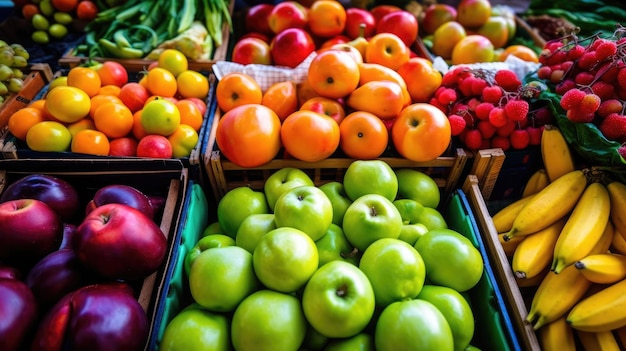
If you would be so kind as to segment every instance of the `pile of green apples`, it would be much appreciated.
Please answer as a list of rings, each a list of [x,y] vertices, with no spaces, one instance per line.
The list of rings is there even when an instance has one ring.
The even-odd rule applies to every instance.
[[[6,41],[0,40],[0,106],[11,94],[16,94],[22,89],[24,73],[22,70],[28,66],[28,60],[30,56],[29,52],[20,44],[16,43],[7,43]]]
[[[449,228],[443,215],[437,209],[441,200],[440,188],[427,173],[411,168],[394,169],[382,160],[354,160],[346,170],[342,181],[333,181],[317,186],[304,170],[288,167],[280,169],[268,176],[261,191],[242,186],[231,190],[217,203],[217,221],[209,225],[196,245],[186,256],[184,265],[193,302],[173,317],[164,330],[159,350],[185,350],[196,349],[253,351],[274,350],[396,350],[447,351],[472,349],[475,316],[464,294],[478,283],[483,273],[483,258],[468,238]]]

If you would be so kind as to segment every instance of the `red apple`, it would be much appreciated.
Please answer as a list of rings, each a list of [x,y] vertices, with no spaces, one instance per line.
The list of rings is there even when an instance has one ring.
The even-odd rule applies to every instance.
[[[117,138],[110,140],[110,145],[109,156],[127,157],[131,157],[136,156],[136,151],[138,143],[136,139],[131,137],[120,137],[122,138]]]
[[[357,8],[348,8],[346,11],[347,18],[346,16],[345,32],[348,37],[352,39],[356,38],[360,36],[367,38],[372,36],[375,32],[376,24],[376,20],[370,11],[365,9]],[[361,33],[361,24],[364,24],[363,33]]]
[[[245,15],[245,24],[246,32],[256,32],[264,34],[269,36],[274,34],[269,26],[269,15],[274,7],[273,4],[262,3],[260,4],[254,5],[248,8]]]
[[[167,200],[165,197],[158,195],[147,195],[148,198],[152,207],[155,219],[156,217],[157,219],[165,207]]]
[[[86,281],[86,275],[74,251],[70,249],[62,249],[49,254],[37,262],[30,270],[25,278],[25,282],[29,287],[33,293],[40,307],[46,309],[50,307],[68,293],[84,285]]]
[[[23,177],[17,180],[7,187],[0,197],[0,203],[11,200],[22,199],[34,199],[42,201],[52,208],[63,220],[68,220],[73,218],[78,212],[80,200],[77,190],[67,181],[49,175],[39,174],[32,174]]]
[[[293,0],[289,0],[275,4],[268,16],[268,21],[269,27],[275,35],[288,28],[305,28],[308,22],[308,8]]]
[[[35,333],[30,350],[35,351],[81,350],[100,351],[111,350],[122,351],[136,351],[143,350],[146,344],[149,331],[149,322],[146,314],[139,303],[133,295],[127,284],[97,284],[83,287],[66,295],[53,306],[45,315],[39,324]]]
[[[305,30],[298,28],[288,28],[276,35],[273,39],[270,45],[271,53],[273,62],[277,65],[293,68],[300,64],[305,59],[316,49],[316,47],[312,38]]]
[[[422,21],[419,28],[423,31],[424,34],[433,34],[438,27],[443,24],[447,22],[456,20],[457,13],[456,8],[450,5],[441,3],[433,3],[426,8]]]
[[[270,48],[269,44],[261,39],[253,37],[247,37],[241,39],[236,42],[232,50],[232,57],[231,61],[237,63],[246,65],[247,64],[260,64],[271,65],[271,59]]]
[[[17,268],[12,266],[1,264],[0,265],[0,278],[15,279],[21,279],[21,271]]]
[[[260,39],[269,44],[271,42],[271,38],[275,34],[271,34],[271,36],[261,33],[257,32],[248,32],[239,37],[239,40],[245,38],[251,37],[255,38]]]
[[[402,10],[403,9],[399,7],[394,5],[384,4],[380,4],[382,5],[377,5],[371,8],[370,12],[373,16],[377,24],[382,17],[383,17],[387,14],[393,12]]]
[[[137,148],[137,157],[161,158],[166,159],[172,158],[173,152],[172,146],[167,137],[160,135],[156,135],[147,135],[140,139]]]
[[[197,105],[200,110],[202,115],[206,115],[207,109],[207,103],[203,100],[199,98],[193,97],[188,97],[180,100],[189,100],[193,102]]]
[[[109,85],[114,85],[120,87],[128,82],[128,73],[125,67],[120,63],[116,61],[105,61],[98,67],[97,72],[101,80],[102,86]]]
[[[89,213],[78,227],[73,239],[73,247],[77,254],[80,261],[87,267],[107,278],[126,280],[141,279],[156,271],[164,260],[168,244],[165,235],[153,220],[140,211],[126,205],[113,203],[98,207]]]
[[[37,304],[34,295],[26,284],[20,280],[7,278],[0,278],[0,312],[1,316],[0,323],[0,350],[7,351],[14,351],[21,350],[31,329],[35,325],[37,318]]]
[[[57,249],[62,239],[63,226],[60,218],[51,207],[41,201],[33,199],[19,199],[5,202],[0,205],[0,260],[35,261]]]
[[[412,46],[416,40],[418,35],[418,22],[416,17],[410,12],[404,10],[400,11],[396,11],[389,13],[384,16],[377,22],[376,33],[384,33],[384,32],[396,34],[408,47]]]
[[[150,218],[154,219],[154,211],[149,198],[141,191],[134,187],[122,184],[113,184],[102,187],[96,191],[93,197],[93,206],[96,208],[107,204],[114,203],[123,204],[135,208]]]

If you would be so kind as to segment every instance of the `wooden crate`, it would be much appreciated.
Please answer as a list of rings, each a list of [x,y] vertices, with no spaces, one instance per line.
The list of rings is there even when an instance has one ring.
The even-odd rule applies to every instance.
[[[36,63],[31,65],[26,69],[24,69],[25,75],[23,79],[23,86],[19,93],[11,95],[4,103],[0,105],[0,126],[6,126],[11,115],[22,108],[27,106],[53,78],[53,73],[49,65],[44,63]]]
[[[164,281],[168,269],[176,258],[172,255],[175,243],[179,241],[178,228],[184,201],[187,195],[188,173],[184,167],[163,167],[157,171],[154,166],[145,165],[155,161],[147,160],[132,165],[122,162],[103,160],[77,160],[73,159],[59,160],[42,160],[0,160],[0,193],[15,180],[30,174],[46,174],[66,180],[76,187],[81,196],[94,193],[100,187],[111,184],[124,184],[133,186],[147,194],[163,196],[166,200],[159,223],[161,229],[168,239],[168,247],[165,259],[158,270],[141,281],[137,282],[131,282],[136,288],[138,301],[148,316],[149,323],[149,334],[144,350],[148,351],[148,341],[154,330],[153,326],[159,322],[155,313],[162,295],[168,293]]]
[[[494,226],[490,212],[482,195],[482,191],[479,184],[479,179],[475,175],[469,174],[462,185],[463,190],[467,195],[486,248],[490,254],[489,257],[499,282],[502,289],[520,340],[525,350],[541,350],[537,336],[531,325],[524,321],[528,313],[528,305],[522,293],[517,285],[513,271],[506,255],[498,240],[498,233]]]

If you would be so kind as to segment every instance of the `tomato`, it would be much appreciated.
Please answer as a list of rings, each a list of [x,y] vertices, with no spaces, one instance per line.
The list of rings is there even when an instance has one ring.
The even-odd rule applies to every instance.
[[[177,83],[176,78],[171,72],[164,68],[158,67],[149,70],[145,77],[148,90],[151,94],[164,97],[172,97],[176,94],[177,90]]]
[[[174,132],[167,138],[172,146],[173,154],[173,158],[178,158],[189,157],[192,151],[196,146],[198,142],[199,138],[198,133],[191,126],[184,124],[180,124]]]
[[[135,112],[143,108],[146,101],[150,95],[146,88],[140,84],[136,82],[129,82],[122,86],[118,96],[122,101],[131,111]]]
[[[100,105],[94,112],[93,119],[97,130],[102,131],[108,138],[120,138],[126,136],[131,132],[134,120],[133,117],[133,113],[124,104],[112,102],[107,102]]]
[[[77,7],[79,0],[51,0],[52,6],[57,10],[63,12],[71,12]]]
[[[98,67],[96,71],[100,78],[102,86],[111,85],[120,87],[128,82],[128,73],[125,67],[120,63],[116,61],[105,61]]]
[[[76,133],[71,143],[71,152],[97,155],[109,155],[110,143],[106,135],[100,131],[88,129],[84,129]]]
[[[260,104],[245,104],[236,107],[227,112],[221,117],[216,130],[216,143],[220,150],[228,160],[241,167],[257,167],[271,161],[279,152],[281,145],[280,133],[281,123],[276,113],[269,108]]]
[[[90,21],[94,19],[97,15],[99,11],[97,6],[94,2],[87,0],[83,0],[78,3],[76,10],[76,14],[77,18],[81,20]]]
[[[191,70],[185,70],[179,74],[176,78],[177,85],[178,89],[178,93],[181,97],[185,98],[196,97],[194,98],[206,99],[209,91],[209,85],[207,77],[202,74],[202,73]]]
[[[393,144],[396,149],[403,157],[416,162],[426,162],[434,160],[443,154],[449,146],[451,139],[451,131],[449,122],[447,117],[441,110],[434,106],[427,103],[415,103],[406,107],[402,110],[392,126],[391,132]]]
[[[93,96],[91,99],[91,106],[89,114],[90,117],[93,118],[98,107],[107,102],[110,102],[123,104],[123,102],[117,96],[109,95],[101,95],[100,94]]]
[[[260,86],[253,77],[245,73],[233,72],[222,77],[217,84],[215,93],[217,103],[222,112],[226,112],[235,107],[246,104],[261,104],[263,93]]]
[[[171,72],[176,78],[181,72],[188,70],[188,60],[186,56],[180,51],[175,49],[164,49],[159,56],[157,61],[158,63],[158,67],[164,68]]]
[[[311,162],[315,162],[323,160],[327,158],[335,152],[339,146],[340,138],[339,124],[332,118],[323,114],[307,110],[299,110],[288,116],[283,122],[280,133],[282,142],[288,154],[300,160]]]
[[[85,92],[89,97],[91,97],[97,94],[102,85],[100,77],[96,71],[90,68],[81,66],[77,66],[70,69],[67,75],[67,85],[79,88]]]
[[[180,124],[181,116],[179,111],[175,104],[168,100],[159,98],[147,103],[142,110],[141,117],[141,123],[145,131],[149,134],[155,134],[167,136],[173,133]]]
[[[70,86],[58,86],[46,94],[45,101],[45,109],[56,119],[63,122],[70,123],[77,121],[88,115],[91,107],[91,103],[90,96],[82,90],[76,87]]]
[[[373,159],[379,157],[386,149],[388,144],[389,134],[384,122],[374,114],[363,111],[355,111],[346,116],[339,126],[340,130],[340,147],[347,156],[357,159]]]
[[[71,135],[68,129],[61,123],[53,121],[44,121],[34,124],[28,131],[26,135],[26,141],[27,145],[31,150],[43,152],[61,152],[65,151],[69,148],[71,140]]]
[[[180,113],[181,119],[180,123],[185,124],[192,127],[196,132],[200,131],[203,121],[203,115],[200,109],[196,103],[190,100],[183,99],[175,103]]]

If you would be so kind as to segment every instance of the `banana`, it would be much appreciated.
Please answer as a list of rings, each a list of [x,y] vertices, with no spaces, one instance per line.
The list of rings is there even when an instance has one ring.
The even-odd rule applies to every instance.
[[[521,278],[515,277],[515,280],[519,288],[537,287],[543,280],[547,274],[550,270],[548,265],[546,265],[546,267],[538,274],[531,278]]]
[[[586,187],[587,179],[585,172],[581,170],[575,170],[564,175],[553,181],[543,189],[534,195],[531,199],[520,211],[516,217],[510,230],[505,235],[504,239],[507,240],[516,236],[527,235],[536,232],[549,226],[565,216],[574,208]]]
[[[540,190],[544,188],[548,185],[550,181],[547,175],[545,168],[540,168],[533,173],[526,183],[522,194],[522,198],[535,194]]]
[[[609,249],[611,245],[614,236],[615,230],[614,232],[614,227],[611,221],[609,220],[606,225],[605,230],[601,238],[591,250],[589,255],[593,254],[610,253]]]
[[[572,307],[580,301],[592,283],[585,278],[573,265],[565,268],[561,273],[557,274],[552,271],[548,272],[546,276],[539,285],[536,292],[533,296],[528,314],[525,319],[526,322],[531,324],[536,331],[546,324],[564,316]]]
[[[574,263],[589,254],[592,249],[601,239],[609,220],[610,202],[609,194],[605,186],[601,183],[597,182],[593,182],[587,186],[568,219],[555,245],[551,269],[557,273],[561,272],[563,268]]]
[[[565,217],[551,225],[535,233],[522,237],[525,239],[517,246],[512,259],[512,268],[514,273],[517,278],[532,278],[541,272],[546,266],[550,265],[556,242],[566,222]]]
[[[612,252],[618,253],[624,255],[626,255],[626,241],[620,232],[616,229],[615,229],[613,234],[610,248]]]
[[[575,331],[585,351],[619,351],[621,350],[617,341],[617,340],[611,331],[592,333],[594,332]]]
[[[574,329],[589,332],[599,332],[610,331],[621,327],[626,326],[626,278],[605,288],[583,299],[574,305],[567,316],[567,321]]]
[[[574,264],[577,269],[589,280],[594,283],[603,284],[612,284],[617,282],[626,278],[626,256],[618,254],[605,253],[589,255],[581,259]]]
[[[531,200],[533,196],[532,195],[517,200],[507,205],[501,209],[492,216],[492,221],[494,226],[498,233],[503,233],[508,232],[511,228],[515,219],[525,204]]]
[[[558,319],[545,325],[538,330],[538,335],[542,350],[547,351],[576,351],[576,344],[573,329],[565,322],[565,316]]]
[[[513,238],[507,241],[504,240],[504,233],[500,233],[499,235],[498,233],[498,238],[499,242],[503,248],[505,255],[509,258],[513,257],[515,250],[519,244],[523,241],[525,237],[523,236]]]
[[[567,142],[559,128],[555,125],[547,124],[544,128],[541,139],[540,146],[543,163],[549,180],[552,182],[558,178],[576,169],[572,153]]]
[[[610,217],[617,231],[621,233],[622,235],[626,234],[626,184],[618,181],[610,181],[606,186],[610,196],[611,204],[611,208]]]

